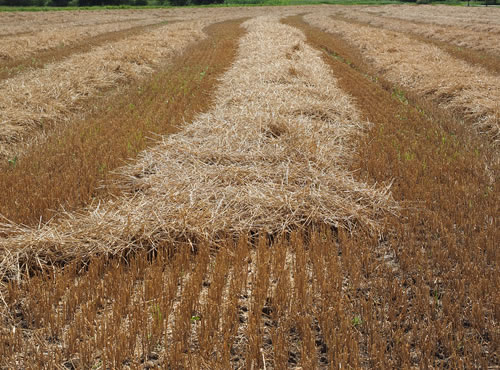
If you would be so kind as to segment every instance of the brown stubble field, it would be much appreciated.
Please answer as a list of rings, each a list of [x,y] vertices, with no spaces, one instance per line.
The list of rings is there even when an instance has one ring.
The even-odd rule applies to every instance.
[[[5,368],[202,368],[206,369],[455,368],[495,368],[499,366],[500,316],[498,241],[500,237],[499,135],[500,101],[498,29],[500,10],[435,6],[385,6],[381,7],[303,6],[299,7],[143,10],[1,14],[0,40],[14,40],[25,22],[26,49],[0,61],[2,71],[0,107],[0,190],[0,367]],[[58,28],[75,29],[53,47]],[[11,69],[32,57],[39,61],[25,68]],[[72,37],[88,28],[86,38]]]

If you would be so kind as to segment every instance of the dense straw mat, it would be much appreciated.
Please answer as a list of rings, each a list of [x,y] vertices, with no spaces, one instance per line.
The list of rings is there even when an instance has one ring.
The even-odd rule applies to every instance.
[[[155,248],[165,243],[194,243],[202,240],[216,243],[219,238],[251,232],[279,233],[313,224],[325,224],[352,230],[356,228],[377,232],[379,217],[398,210],[387,186],[377,187],[358,182],[347,169],[357,141],[361,138],[368,123],[362,122],[351,99],[337,87],[336,82],[317,51],[306,45],[304,35],[296,29],[280,24],[277,16],[262,16],[244,22],[248,32],[241,40],[237,60],[223,77],[216,96],[216,105],[177,134],[164,137],[154,148],[143,153],[137,161],[120,170],[123,196],[77,214],[68,214],[36,229],[5,223],[0,228],[0,233],[6,236],[0,240],[0,274],[14,278],[22,274],[26,266],[41,266],[102,253],[119,254],[139,248]]]
[[[326,31],[339,34],[354,46],[358,48],[366,59],[378,69],[379,73],[397,86],[409,89],[436,102],[442,108],[457,113],[473,124],[479,131],[490,136],[495,145],[500,145],[500,77],[480,67],[472,66],[466,62],[455,58],[435,46],[413,40],[401,33],[359,25],[333,19],[327,15],[315,13],[304,16],[307,22]]]

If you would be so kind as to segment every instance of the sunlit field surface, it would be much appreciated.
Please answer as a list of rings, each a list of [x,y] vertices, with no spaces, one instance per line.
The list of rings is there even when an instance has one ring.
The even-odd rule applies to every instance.
[[[500,9],[435,6],[323,6],[204,8],[0,13],[0,368],[171,369],[491,368],[499,367],[500,274],[498,243],[500,239]]]

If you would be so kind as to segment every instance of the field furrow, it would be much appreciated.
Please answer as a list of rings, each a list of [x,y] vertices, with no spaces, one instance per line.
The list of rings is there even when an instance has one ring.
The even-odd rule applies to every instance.
[[[418,42],[396,32],[358,25],[330,18],[324,15],[311,14],[304,17],[308,22],[330,32],[338,34],[354,46],[360,49],[363,57],[377,68],[379,74],[397,85],[426,97],[436,103],[439,107],[452,111],[461,116],[480,131],[488,135],[497,146],[499,142],[500,128],[500,76],[493,74],[482,68],[474,67],[474,74],[471,74],[471,67],[468,63],[454,58],[437,47],[422,42]]]

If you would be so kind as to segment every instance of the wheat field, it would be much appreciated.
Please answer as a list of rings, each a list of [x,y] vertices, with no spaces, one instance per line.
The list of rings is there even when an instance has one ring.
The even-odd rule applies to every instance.
[[[500,365],[499,230],[500,191],[499,130],[500,106],[499,53],[496,37],[500,23],[499,9],[421,6],[317,6],[124,10],[0,14],[0,368],[142,369],[159,368],[186,369],[496,368]]]

